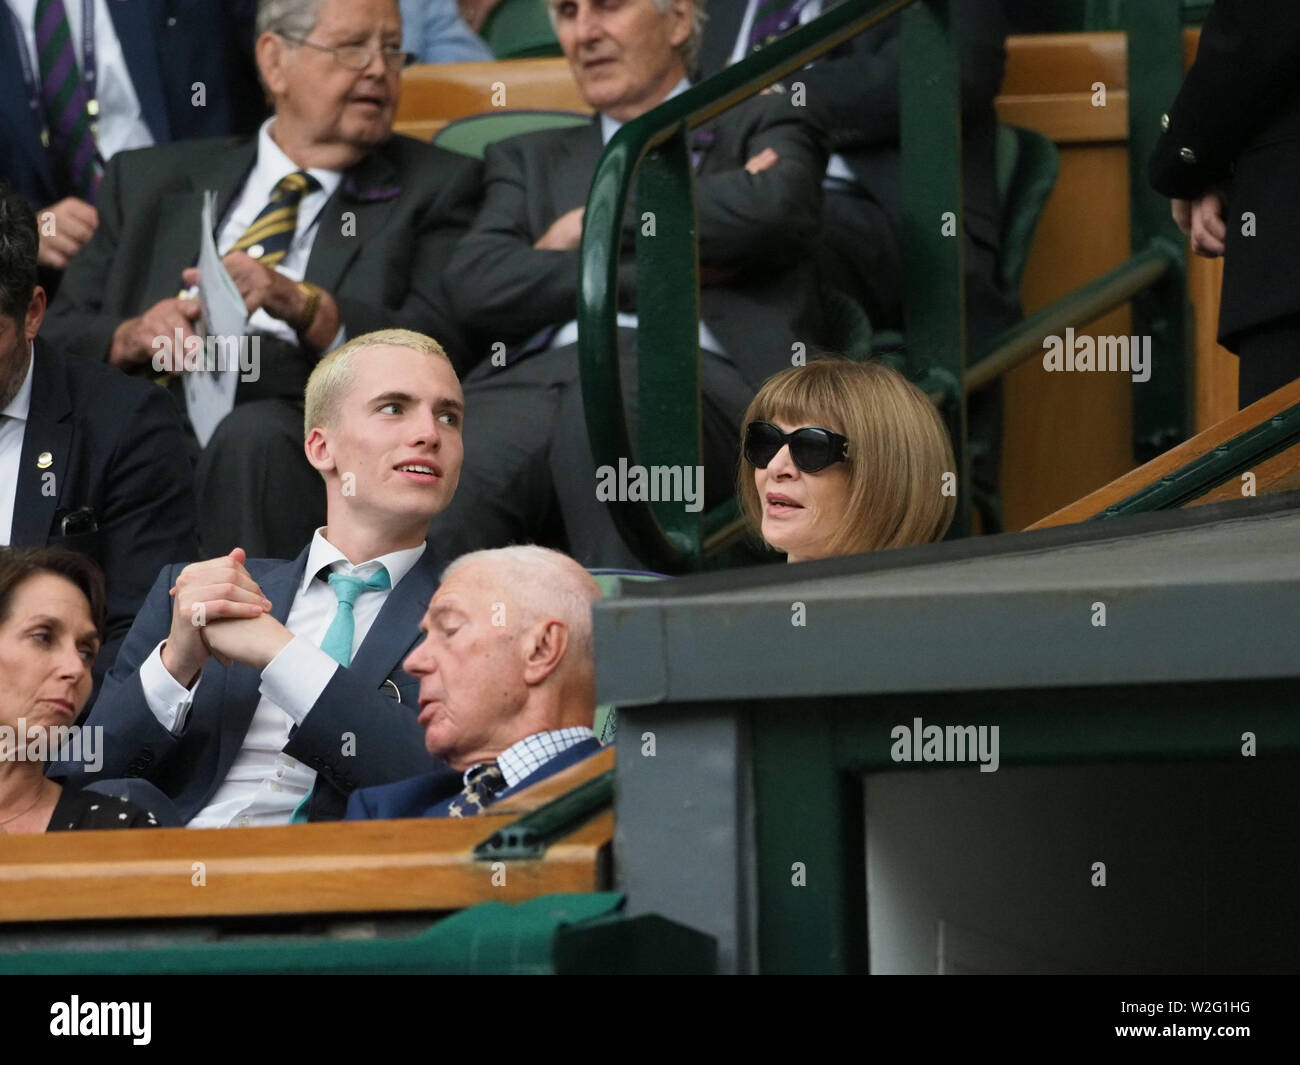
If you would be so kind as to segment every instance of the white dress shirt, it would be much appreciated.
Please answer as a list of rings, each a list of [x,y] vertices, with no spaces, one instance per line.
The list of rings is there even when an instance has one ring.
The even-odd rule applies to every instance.
[[[216,246],[223,257],[245,233],[268,203],[272,192],[281,179],[301,170],[281,149],[270,134],[274,116],[265,121],[259,131],[256,161],[242,188],[233,201],[218,229]],[[320,187],[304,195],[299,203],[295,235],[287,254],[273,269],[294,281],[302,281],[321,222],[323,209],[342,181],[342,172],[310,167],[307,172],[320,183]],[[301,342],[290,325],[259,308],[249,319],[247,331],[275,335],[296,346]],[[331,348],[343,342],[345,335],[342,327]]]
[[[30,407],[34,353],[34,345],[29,345],[29,357],[23,382],[19,390],[0,415],[0,546],[10,545],[12,538],[12,525],[23,444]]]
[[[154,145],[154,138],[144,118],[109,10],[107,0],[95,0],[93,9],[96,73],[95,96],[99,103],[98,127],[96,139],[100,155],[106,161],[119,151]],[[5,0],[24,28],[25,36],[22,44],[31,60],[33,74],[39,77],[39,67],[35,45],[35,15],[37,0]],[[64,0],[74,50],[80,66],[83,62],[83,0]]]
[[[738,62],[749,54],[748,43],[759,0],[749,0],[729,61],[730,65]],[[826,174],[828,178],[857,183],[856,178],[841,155],[833,154],[829,157]],[[799,13],[799,24],[803,25],[822,14],[822,0],[810,0]]]
[[[577,321],[573,320],[560,327],[547,348],[553,348],[575,343],[578,337],[578,328]],[[724,348],[701,318],[699,325],[699,344],[702,349],[726,355]],[[602,143],[606,146],[612,137],[623,124],[601,112],[600,116]],[[624,312],[617,312],[617,326],[635,329],[638,323],[637,315]],[[665,98],[670,99],[690,88],[690,82],[683,78]]]
[[[426,545],[385,554],[355,567],[317,530],[312,540],[304,573],[285,622],[294,637],[262,671],[259,701],[247,734],[226,778],[207,805],[187,826],[193,828],[286,824],[299,802],[309,793],[315,781],[315,772],[283,752],[292,728],[303,721],[340,666],[319,648],[337,610],[338,598],[321,571],[370,578],[382,565],[395,588],[420,558]],[[188,690],[171,675],[161,661],[161,642],[138,671],[146,702],[162,726],[178,734],[201,680]],[[390,592],[382,590],[365,590],[353,606],[354,625],[353,654],[361,646]]]

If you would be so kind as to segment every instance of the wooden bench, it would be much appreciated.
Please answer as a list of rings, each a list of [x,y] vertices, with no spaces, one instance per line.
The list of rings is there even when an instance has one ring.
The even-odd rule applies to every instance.
[[[102,918],[161,918],[300,913],[359,913],[456,910],[487,901],[513,902],[553,893],[598,891],[607,888],[614,812],[607,809],[547,849],[542,859],[495,863],[474,858],[474,847],[513,820],[613,768],[614,750],[610,748],[491,807],[488,813],[472,818],[329,823],[265,828],[206,830],[173,829],[58,833],[0,839],[0,921],[15,922]]]

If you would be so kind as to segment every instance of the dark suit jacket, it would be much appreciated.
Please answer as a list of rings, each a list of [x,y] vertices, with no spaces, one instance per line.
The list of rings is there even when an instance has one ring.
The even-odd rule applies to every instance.
[[[1231,349],[1234,335],[1253,326],[1300,312],[1300,286],[1295,283],[1300,231],[1300,40],[1300,5],[1293,0],[1217,0],[1205,21],[1196,59],[1168,115],[1167,129],[1160,136],[1150,162],[1151,183],[1166,196],[1192,199],[1221,184],[1228,187],[1226,252],[1218,340]],[[1255,215],[1254,235],[1243,234],[1245,212]]]
[[[194,137],[224,136],[254,130],[264,112],[253,61],[253,18],[257,4],[247,0],[113,0],[108,7],[146,124],[158,144]],[[67,191],[57,188],[46,151],[40,140],[40,127],[30,114],[13,24],[7,14],[0,12],[0,121],[0,175],[36,209],[60,200]],[[204,84],[204,106],[194,106],[194,83]]]
[[[197,553],[196,519],[191,467],[185,452],[183,431],[173,405],[161,388],[128,377],[114,368],[64,356],[38,338],[35,344],[30,412],[24,435],[15,500],[11,542],[15,546],[62,546],[84,553],[100,564],[107,578],[107,638],[95,667],[98,678],[111,664],[162,563],[192,557]],[[98,530],[63,536],[62,519],[82,507],[91,509]],[[54,460],[45,470],[37,465],[44,451]]]
[[[900,77],[901,54],[898,17],[893,17],[854,38],[809,67],[787,77],[784,83],[804,82],[807,104],[830,133],[832,151],[841,154],[856,178],[898,227],[902,217],[899,179]],[[963,126],[963,163],[965,227],[973,239],[994,250],[999,246],[1001,226],[996,180],[996,120],[993,103],[1001,84],[1005,62],[1006,21],[1000,0],[961,0],[952,6],[959,49]],[[707,77],[724,68],[735,45],[746,5],[744,0],[710,0],[700,59],[700,77]]]
[[[339,668],[303,722],[294,728],[283,751],[319,773],[309,809],[309,820],[339,819],[348,795],[358,786],[387,783],[438,768],[440,764],[427,753],[418,720],[418,683],[401,669],[402,660],[420,638],[419,624],[437,583],[439,566],[429,549],[391,592],[349,668]],[[181,734],[175,736],[162,726],[146,704],[138,668],[171,629],[172,605],[168,592],[183,566],[164,567],[132,628],[86,725],[103,727],[104,762],[97,778],[144,777],[171,798],[185,823],[205,806],[225,779],[244,740],[259,701],[260,671],[237,663],[227,670],[211,659],[205,667]],[[284,623],[306,565],[307,549],[295,560],[249,560],[245,565],[272,603],[274,616]],[[84,776],[84,767],[68,763],[52,768],[50,776]],[[345,732],[354,735],[353,754],[343,755]],[[392,694],[392,685],[401,693],[400,703]]]
[[[481,182],[479,162],[402,136],[394,136],[351,169],[324,208],[305,277],[331,293],[338,302],[349,337],[388,327],[406,327],[434,336],[455,359],[465,346],[446,307],[441,278],[452,248],[473,217]],[[219,218],[231,204],[256,160],[257,138],[205,140],[118,154],[110,163],[99,196],[100,228],[71,264],[46,324],[50,339],[79,354],[105,358],[118,323],[179,292],[182,270],[197,262],[202,191],[216,190]],[[240,382],[238,399],[279,396],[299,399],[312,363],[306,355],[291,350],[285,367],[264,357],[260,382]]]
[[[444,766],[440,771],[388,785],[358,789],[348,800],[346,819],[386,819],[448,816],[448,804],[463,789],[463,773]],[[570,747],[516,784],[497,795],[494,801],[498,801],[584,760],[602,749],[598,740],[590,739]]]
[[[824,135],[784,98],[765,96],[746,101],[695,133],[692,143],[699,156],[696,185],[701,263],[735,272],[728,282],[702,287],[700,315],[754,389],[769,375],[789,366],[795,339],[812,346],[821,340],[820,305],[809,260],[820,227],[821,181],[826,161]],[[457,248],[446,279],[453,305],[466,325],[508,345],[576,317],[579,251],[536,250],[532,245],[560,215],[584,204],[603,147],[598,117],[588,125],[519,135],[490,146],[485,154],[485,200],[473,227]],[[636,278],[629,239],[620,269],[620,298],[626,308],[634,305]],[[746,159],[771,146],[781,161],[755,176],[743,171]]]

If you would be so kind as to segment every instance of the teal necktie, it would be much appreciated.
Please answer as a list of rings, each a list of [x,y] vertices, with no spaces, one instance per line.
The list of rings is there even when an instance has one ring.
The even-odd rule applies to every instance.
[[[390,576],[382,565],[371,577],[365,579],[333,572],[327,579],[335,593],[338,603],[335,615],[320,645],[324,652],[345,668],[351,663],[355,626],[353,607],[358,597],[365,591],[387,590],[391,588]],[[313,787],[295,809],[291,817],[290,824],[306,823],[309,804],[315,789]]]
[[[365,591],[377,591],[391,589],[391,582],[387,570],[381,566],[371,577],[364,579],[332,572],[327,579],[338,600],[336,612],[320,646],[323,651],[341,665],[347,667],[351,663],[355,626],[353,607],[358,597]]]

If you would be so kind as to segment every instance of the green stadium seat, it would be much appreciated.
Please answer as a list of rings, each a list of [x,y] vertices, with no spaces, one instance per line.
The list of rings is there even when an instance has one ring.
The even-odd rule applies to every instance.
[[[561,56],[562,52],[541,0],[503,0],[488,17],[480,31],[480,35],[498,59],[510,59]]]
[[[591,123],[591,116],[580,112],[553,110],[524,110],[496,111],[473,115],[450,122],[434,136],[433,143],[442,148],[482,160],[487,145],[516,135],[546,129],[571,127]]]
[[[1023,276],[1038,221],[1055,184],[1058,170],[1058,154],[1052,142],[1040,133],[1020,127],[1001,125],[998,130],[997,151],[997,182],[1003,209],[1000,262],[1001,278],[1008,287],[1018,289]]]

